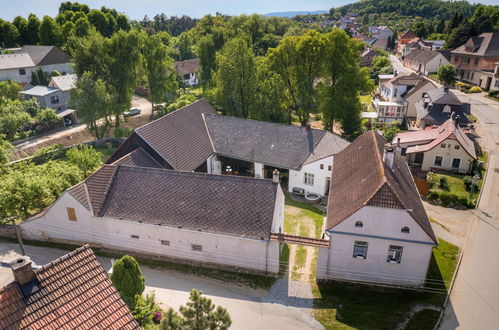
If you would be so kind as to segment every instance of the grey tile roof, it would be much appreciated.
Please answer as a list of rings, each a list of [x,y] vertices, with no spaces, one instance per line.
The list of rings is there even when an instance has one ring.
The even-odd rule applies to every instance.
[[[439,53],[431,50],[423,49],[413,49],[410,53],[405,56],[404,60],[411,60],[416,62],[421,63],[427,64],[437,56],[439,55]]]
[[[38,85],[24,91],[19,92],[21,94],[33,96],[45,96],[53,93],[59,91],[59,89],[57,88],[50,87],[46,86]]]
[[[143,167],[162,168],[162,166],[150,155],[142,148],[140,147],[129,153],[123,157],[112,163],[112,164],[117,165],[123,165]]]
[[[269,239],[273,221],[274,208],[278,184],[268,180],[234,176],[216,175],[140,167],[118,166],[112,180],[99,216],[193,230],[256,239]],[[94,183],[87,180],[87,185],[90,191]],[[99,184],[95,190],[103,190]]]
[[[319,159],[336,154],[348,145],[347,141],[327,131],[314,129],[308,130],[304,127],[293,125],[286,125],[268,122],[252,120],[235,117],[212,115],[203,115],[216,153],[225,156],[242,160],[258,162],[271,166],[288,169],[298,170],[311,159]]]
[[[406,162],[401,160],[391,169],[387,167],[383,161],[383,157],[385,142],[383,138],[374,131],[368,131],[359,137],[335,157],[331,181],[326,228],[331,229],[364,206],[369,205],[381,207],[406,209],[415,221],[428,235],[436,243],[437,241]]]
[[[27,45],[22,47],[21,52],[28,53],[31,58],[36,66],[68,63],[72,58],[69,54],[54,46]]]
[[[113,165],[105,165],[95,172],[85,180],[86,185],[88,192],[90,202],[94,215],[96,215],[99,213],[104,202],[109,188],[112,182],[113,177],[115,173],[117,166]]]
[[[12,54],[0,54],[0,70],[34,67],[35,65],[33,61],[29,55],[25,53],[16,53]]]
[[[206,100],[202,99],[143,126],[135,130],[135,133],[143,139],[148,144],[175,169],[179,170],[188,171],[194,170],[202,164],[209,156],[213,154],[213,149],[202,116],[203,113],[212,114],[216,114],[216,111]]]
[[[75,198],[78,201],[86,208],[90,211],[90,207],[86,190],[86,186],[84,181],[72,187],[67,190],[69,194]]]
[[[499,56],[499,31],[483,33],[480,36],[471,38],[464,44],[450,52],[453,54],[472,55],[483,56],[487,57],[492,56],[496,57]]]
[[[75,88],[77,81],[77,75],[75,74],[69,74],[67,75],[57,76],[51,77],[51,81],[55,86],[56,87],[63,91],[68,91],[74,88]]]

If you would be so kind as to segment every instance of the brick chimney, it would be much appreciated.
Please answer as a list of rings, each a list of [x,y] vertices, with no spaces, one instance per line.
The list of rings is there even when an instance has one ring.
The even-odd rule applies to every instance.
[[[23,256],[11,262],[10,264],[14,277],[15,281],[21,286],[25,284],[29,283],[36,279],[34,271],[32,267],[32,262],[29,257]]]
[[[280,174],[278,170],[276,169],[274,169],[273,172],[272,177],[272,181],[275,183],[279,183],[279,176]]]

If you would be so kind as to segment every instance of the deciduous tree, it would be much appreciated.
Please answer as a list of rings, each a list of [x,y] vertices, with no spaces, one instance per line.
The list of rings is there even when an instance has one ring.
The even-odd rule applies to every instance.
[[[102,165],[102,158],[100,153],[96,151],[93,147],[85,145],[81,147],[75,147],[68,150],[66,154],[68,162],[78,167],[83,173],[83,177],[87,177],[99,167]]]
[[[38,33],[40,45],[53,45],[58,46],[61,40],[61,30],[59,26],[53,18],[49,16],[44,16],[44,17],[40,25]]]
[[[446,86],[451,86],[455,80],[456,75],[457,73],[455,68],[454,65],[450,64],[446,64],[441,66],[438,71],[437,74],[439,80],[445,83]]]

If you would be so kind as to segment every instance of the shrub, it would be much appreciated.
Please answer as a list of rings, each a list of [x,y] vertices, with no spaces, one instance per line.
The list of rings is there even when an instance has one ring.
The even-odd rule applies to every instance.
[[[463,178],[463,183],[466,191],[471,191],[472,182],[472,178],[469,176],[467,176]]]
[[[481,92],[481,88],[477,86],[475,86],[469,89],[469,93],[477,93]]]
[[[135,129],[123,127],[117,127],[114,132],[114,136],[117,138],[125,138],[131,135],[134,130]]]
[[[438,201],[439,199],[439,193],[435,191],[430,191],[426,197],[428,201]]]
[[[111,276],[111,280],[125,302],[132,310],[135,308],[136,299],[137,295],[141,295],[144,290],[144,278],[141,273],[139,265],[135,258],[131,256],[126,255],[114,262]]]
[[[156,317],[156,314],[159,314],[159,320],[161,320],[161,315],[159,307],[155,304],[154,299],[155,296],[153,292],[145,297],[141,295],[136,295],[135,300],[135,306],[133,310],[132,309],[132,314],[137,321],[141,326],[145,326],[153,322],[153,319]],[[159,323],[159,322],[154,321],[154,322]]]
[[[491,90],[490,92],[489,90],[488,96],[492,97],[497,98],[499,97],[499,90]]]
[[[316,114],[315,117],[316,122],[317,121],[321,121],[322,117],[321,114]]]
[[[439,188],[443,190],[449,190],[448,179],[446,177],[442,176],[440,178],[439,176],[438,184]]]

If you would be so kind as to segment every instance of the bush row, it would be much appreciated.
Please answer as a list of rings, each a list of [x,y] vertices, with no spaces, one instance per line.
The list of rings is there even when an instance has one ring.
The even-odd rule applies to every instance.
[[[467,197],[448,192],[430,191],[426,198],[430,203],[441,205],[445,207],[454,207],[475,208],[475,203],[471,200],[467,198]]]

